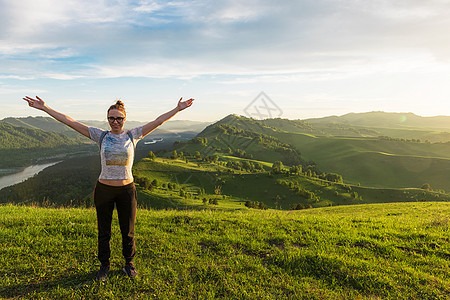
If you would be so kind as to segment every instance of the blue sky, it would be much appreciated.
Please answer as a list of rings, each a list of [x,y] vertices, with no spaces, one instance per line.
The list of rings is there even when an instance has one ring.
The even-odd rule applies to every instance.
[[[450,34],[450,2],[442,0],[376,0],[314,0],[280,1],[268,0],[176,1],[14,0],[0,0],[0,96],[2,107],[0,118],[44,115],[27,107],[21,98],[26,95],[43,97],[50,106],[77,119],[105,120],[105,109],[118,98],[125,102],[130,120],[147,121],[174,107],[180,97],[197,99],[194,105],[175,118],[203,121],[215,121],[231,113],[246,115],[245,109],[252,103],[264,110],[257,97],[262,92],[279,109],[273,117],[299,119],[368,111],[411,112],[424,116],[450,115]]]

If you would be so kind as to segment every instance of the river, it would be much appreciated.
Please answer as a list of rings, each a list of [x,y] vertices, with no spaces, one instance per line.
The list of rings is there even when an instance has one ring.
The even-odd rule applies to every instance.
[[[21,182],[33,176],[48,167],[56,164],[60,162],[58,161],[59,162],[55,162],[49,163],[30,166],[19,172],[7,175],[1,176],[0,177],[0,189],[3,189],[5,187],[13,185]]]

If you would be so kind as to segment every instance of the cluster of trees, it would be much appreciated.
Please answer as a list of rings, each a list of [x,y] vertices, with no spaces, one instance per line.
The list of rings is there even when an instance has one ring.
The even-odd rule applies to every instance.
[[[380,140],[393,141],[407,142],[416,143],[420,143],[423,142],[419,139],[410,139],[398,138],[387,136],[380,136],[378,137]],[[428,140],[427,142],[429,142]]]
[[[219,159],[219,155],[217,154],[212,155],[208,156],[207,155],[203,156],[199,151],[195,151],[193,156],[195,159],[209,162],[213,163],[217,163],[217,162]]]
[[[159,186],[164,189],[171,191],[178,191],[180,197],[187,198],[191,197],[195,197],[195,199],[199,199],[206,194],[204,188],[199,188],[196,193],[189,192],[185,186],[179,188],[178,184],[172,182],[164,183],[160,184],[156,178],[152,180],[146,177],[142,177],[134,174],[134,181],[143,189],[152,192]],[[213,198],[208,200],[210,204],[218,205],[218,200]],[[206,199],[206,204],[208,201]],[[205,203],[205,200],[202,201]],[[205,199],[207,198],[202,198]]]
[[[146,190],[150,191],[154,191],[154,189],[158,187],[158,183],[157,179],[155,179],[152,181],[146,177],[144,177],[134,176],[134,179],[135,183],[139,184],[139,186]]]
[[[325,180],[332,182],[339,183],[343,183],[343,179],[342,175],[334,173],[321,173],[323,174],[319,175],[319,178]]]
[[[284,158],[284,162],[287,164],[297,164],[302,162],[300,155],[296,149],[290,145],[279,140],[278,138],[264,134],[248,130],[241,129],[231,125],[225,124],[220,124],[215,126],[220,132],[226,135],[231,135],[251,138],[257,143],[268,149],[282,154]]]
[[[272,166],[271,173],[274,174],[284,174],[285,172],[283,164],[281,161],[275,161]]]
[[[315,165],[308,165],[303,173],[303,165],[293,165],[288,169],[286,169],[281,161],[275,161],[272,166],[271,173],[274,174],[290,174],[295,175],[302,174],[308,177],[317,178],[328,181],[338,183],[343,183],[343,179],[342,175],[334,173],[322,173],[318,175],[316,172],[317,170]]]
[[[218,204],[218,199],[216,198],[211,198],[207,199],[205,196],[202,200],[203,204],[205,205],[209,203],[210,204],[214,205],[218,205],[219,203]]]
[[[264,171],[263,165],[257,162],[253,162],[248,160],[244,160],[240,161],[236,160],[234,161],[223,162],[219,164],[226,166],[228,168],[236,170],[242,170],[252,172]],[[203,156],[199,151],[195,151],[193,155],[185,154],[184,155],[182,151],[179,156],[175,149],[171,156],[172,159],[177,158],[186,158],[191,157],[197,160],[201,160],[207,162],[214,163],[218,163],[220,157],[218,154],[208,155]],[[234,153],[239,153],[239,156],[246,156],[244,150],[237,149]],[[156,155],[150,151],[148,157],[152,159],[156,158]]]
[[[233,156],[241,158],[252,159],[253,159],[253,155],[246,152],[245,150],[237,148],[238,149],[232,150],[232,149],[228,147],[226,150],[226,153]]]
[[[285,180],[280,180],[279,183],[286,186],[291,190],[297,195],[307,200],[312,201],[318,202],[320,199],[315,193],[309,190],[305,189],[296,182],[289,181]]]
[[[298,210],[309,209],[313,208],[312,206],[308,204],[303,204],[300,203],[292,205],[290,209],[293,210]]]
[[[171,153],[173,154],[169,157],[172,159],[178,159],[178,158],[182,159],[184,156],[182,152],[181,151],[180,155],[178,154],[176,150],[175,150]]]
[[[188,142],[195,144],[199,144],[203,146],[206,146],[208,143],[208,141],[206,137],[197,137],[193,139]]]
[[[244,170],[250,172],[255,172],[264,171],[264,167],[260,163],[256,162],[252,162],[247,160],[242,160],[244,161],[229,161],[226,163],[226,167],[237,170]]]
[[[319,201],[320,199],[319,197],[315,195],[315,193],[309,190],[307,190],[299,186],[295,186],[292,190],[299,196],[307,200]]]
[[[248,200],[245,202],[245,206],[249,208],[259,209],[266,210],[267,208],[267,207],[263,202],[253,201]]]

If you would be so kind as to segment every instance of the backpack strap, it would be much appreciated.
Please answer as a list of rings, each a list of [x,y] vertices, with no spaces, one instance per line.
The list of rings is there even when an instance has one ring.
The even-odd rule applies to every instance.
[[[108,132],[109,131],[103,131],[101,134],[99,143],[100,145],[100,150],[101,148],[103,139],[104,139]],[[131,131],[127,131],[127,135],[128,135],[130,139],[133,144],[134,148],[136,148],[136,145],[135,145],[133,137]]]
[[[131,131],[127,131],[127,135],[128,135],[130,139],[133,144],[134,148],[136,148],[136,145],[135,145],[133,137]]]
[[[103,131],[101,134],[99,142],[100,151],[101,150],[102,144],[102,142],[108,132],[109,131]]]

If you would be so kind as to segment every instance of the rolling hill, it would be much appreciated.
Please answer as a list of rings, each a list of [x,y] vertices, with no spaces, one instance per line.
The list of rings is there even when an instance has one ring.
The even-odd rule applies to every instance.
[[[376,136],[375,132],[379,128],[365,128],[364,134],[361,133],[362,128],[347,135],[334,135],[324,127],[319,128],[305,121],[276,119],[264,120],[260,121],[240,116],[230,115],[214,124],[209,126],[198,135],[198,139],[207,138],[208,145],[190,143],[179,145],[178,149],[190,153],[201,150],[206,153],[222,152],[229,148],[232,152],[237,150],[244,151],[259,160],[272,162],[280,160],[287,165],[301,164],[305,168],[314,168],[315,173],[330,172],[341,174],[346,182],[369,187],[404,188],[417,188],[426,183],[439,190],[450,191],[450,181],[445,179],[450,172],[450,143],[434,143],[422,141],[409,130],[412,139],[399,138],[381,135]]]

